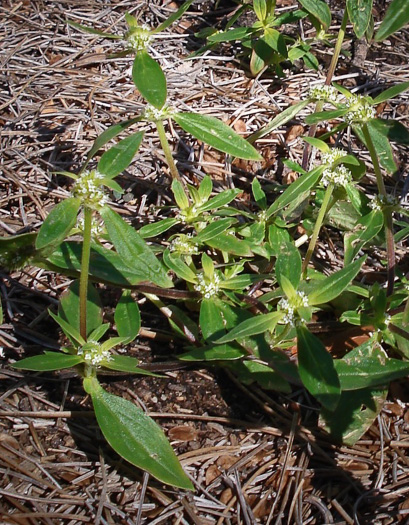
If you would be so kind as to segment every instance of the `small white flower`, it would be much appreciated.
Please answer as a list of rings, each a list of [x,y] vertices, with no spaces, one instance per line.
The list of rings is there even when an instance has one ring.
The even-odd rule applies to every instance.
[[[148,105],[145,110],[143,115],[145,119],[151,122],[154,122],[163,120],[167,118],[171,115],[172,112],[168,106],[166,105],[159,109],[151,105]]]
[[[301,291],[297,291],[295,298],[291,301],[286,298],[281,298],[277,305],[279,310],[284,312],[283,322],[292,326],[294,326],[299,322],[303,323],[306,321],[303,319],[298,317],[297,309],[303,307],[308,307],[309,303],[308,298],[305,293]]]
[[[152,34],[149,27],[146,25],[142,25],[129,31],[125,36],[126,42],[127,47],[137,52],[140,52],[146,50],[152,38]]]
[[[220,289],[220,277],[215,273],[211,280],[205,278],[204,274],[201,272],[197,274],[198,283],[194,287],[195,290],[201,293],[204,298],[209,299],[214,296],[218,294]]]
[[[333,184],[336,186],[341,186],[346,187],[352,180],[352,174],[349,169],[342,165],[341,165],[331,169],[325,169],[322,176],[321,182],[326,188],[329,184]]]
[[[380,194],[376,196],[370,196],[368,197],[372,200],[368,204],[371,209],[378,211],[382,211],[384,207],[389,206],[396,206],[398,203],[397,199],[393,196],[391,195],[387,195],[385,196]]]
[[[322,165],[323,164],[327,164],[331,166],[336,162],[342,158],[348,155],[348,153],[344,150],[337,148],[332,148],[327,152],[323,152],[321,156]]]
[[[0,347],[0,358],[3,359],[5,358],[5,352],[3,347]]]
[[[327,85],[318,85],[310,88],[309,94],[309,98],[316,101],[321,101],[333,103],[337,103],[339,100],[339,94],[337,90],[333,86]]]
[[[95,366],[99,366],[102,361],[108,361],[112,359],[111,354],[109,350],[103,350],[101,344],[97,342],[93,341],[88,341],[86,344],[78,349],[78,355],[83,355],[84,359],[87,364]]]
[[[258,215],[257,220],[257,222],[261,223],[265,223],[268,219],[267,215],[267,211],[265,210],[261,210]]]
[[[170,252],[175,252],[184,255],[193,255],[197,254],[199,250],[197,246],[192,239],[193,239],[193,235],[189,233],[190,234],[181,234],[173,239],[169,247]]]
[[[105,177],[96,170],[92,170],[90,171],[86,170],[81,173],[76,181],[72,190],[72,195],[80,199],[83,205],[96,210],[101,209],[108,201],[100,181]]]
[[[376,111],[374,107],[370,104],[366,97],[359,95],[353,94],[347,98],[345,103],[349,110],[348,112],[344,117],[345,121],[349,124],[356,123],[365,123],[375,118],[376,118]]]

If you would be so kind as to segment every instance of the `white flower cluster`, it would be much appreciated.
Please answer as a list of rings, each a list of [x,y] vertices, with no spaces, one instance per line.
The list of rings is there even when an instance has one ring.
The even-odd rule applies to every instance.
[[[103,350],[101,344],[97,342],[93,341],[89,341],[82,347],[78,348],[78,355],[82,355],[86,363],[95,366],[99,366],[102,361],[108,361],[112,359],[111,355],[109,350]]]
[[[308,298],[304,292],[298,291],[297,290],[295,299],[292,301],[290,301],[286,298],[282,298],[278,303],[278,308],[285,313],[283,320],[284,323],[294,326],[296,325],[297,317],[297,309],[301,307],[308,307],[309,303]],[[305,320],[300,319],[301,323]]]
[[[167,118],[171,115],[171,112],[168,106],[166,105],[159,109],[151,105],[148,105],[145,110],[143,116],[146,120],[150,122],[154,122],[163,120]]]
[[[97,239],[101,236],[104,231],[104,226],[102,222],[98,221],[93,217],[92,220],[91,231],[91,235],[93,239]],[[78,220],[77,225],[79,229],[83,232],[84,230],[84,217],[80,217]]]
[[[205,299],[209,299],[214,296],[217,295],[220,289],[219,282],[220,284],[220,277],[216,274],[214,274],[212,280],[210,281],[205,278],[203,273],[198,273],[197,275],[198,283],[194,287],[194,289],[202,294]]]
[[[257,220],[257,222],[261,223],[265,223],[268,219],[267,215],[267,211],[265,210],[261,210],[258,215]]]
[[[348,155],[348,153],[344,150],[337,148],[332,148],[327,152],[323,152],[321,156],[322,165],[323,164],[327,164],[332,166],[336,162],[342,158]]]
[[[198,247],[194,243],[193,239],[193,235],[189,233],[190,234],[181,234],[173,239],[169,247],[170,252],[175,252],[179,254],[188,255],[194,255],[198,253]]]
[[[127,47],[137,52],[144,51],[148,46],[152,38],[152,35],[150,29],[147,25],[143,25],[136,28],[134,28],[125,35]]]
[[[316,101],[321,101],[333,103],[337,103],[339,100],[339,94],[337,90],[333,86],[327,85],[317,85],[319,86],[314,86],[310,88],[309,94],[309,98]]]
[[[382,211],[385,206],[394,206],[398,204],[397,200],[394,196],[390,195],[378,195],[376,196],[370,196],[368,197],[372,200],[368,204],[371,209],[378,211]]]
[[[96,210],[101,209],[107,202],[107,198],[99,181],[105,177],[96,170],[89,171],[87,170],[80,174],[78,179],[76,181],[71,194],[75,197],[80,198],[83,205]]]
[[[325,188],[330,184],[337,186],[341,186],[346,187],[352,180],[352,175],[350,170],[343,165],[340,165],[332,169],[330,168],[324,170],[321,181],[321,182]]]
[[[345,121],[350,124],[355,123],[365,123],[375,118],[376,118],[376,111],[374,107],[370,104],[366,97],[359,95],[352,95],[347,98],[345,103],[349,110],[345,117]]]

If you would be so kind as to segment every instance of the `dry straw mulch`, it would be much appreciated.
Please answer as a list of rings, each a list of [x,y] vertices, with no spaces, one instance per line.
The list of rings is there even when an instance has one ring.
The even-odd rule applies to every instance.
[[[315,429],[316,413],[302,390],[286,397],[235,382],[233,378],[214,370],[169,370],[164,378],[106,378],[107,388],[140,404],[164,427],[197,491],[189,495],[164,486],[123,462],[104,443],[77,378],[72,374],[22,374],[7,366],[7,362],[55,346],[59,334],[46,315],[70,281],[34,267],[6,274],[2,271],[0,285],[6,321],[0,330],[0,342],[6,354],[0,376],[0,523],[25,524],[188,524],[217,525],[265,523],[280,524],[380,524],[409,523],[409,391],[404,381],[393,386],[389,401],[371,429],[354,447],[335,446]],[[69,180],[52,172],[77,169],[94,139],[111,124],[141,111],[144,106],[130,79],[132,58],[110,59],[109,54],[121,48],[121,43],[95,38],[66,26],[66,18],[107,31],[124,32],[124,12],[132,12],[154,27],[176,8],[176,2],[90,1],[4,0],[0,7],[0,116],[2,148],[0,180],[0,228],[4,236],[37,230],[54,205],[69,194]],[[255,132],[281,110],[302,98],[311,84],[323,80],[323,73],[293,69],[285,79],[249,79],[230,50],[214,51],[199,59],[187,61],[184,57],[198,46],[192,34],[197,27],[216,22],[231,11],[231,4],[197,1],[184,18],[157,40],[151,51],[166,70],[171,105],[220,116],[241,132]],[[168,129],[182,173],[193,184],[209,172],[214,178],[215,190],[236,185],[246,194],[255,172],[263,183],[292,180],[278,160],[282,155],[301,161],[303,125],[301,119],[257,142],[265,158],[264,163],[231,165],[222,157],[173,128]],[[144,143],[132,166],[119,178],[126,194],[112,197],[112,205],[140,226],[154,219],[155,209],[170,202],[168,173],[155,133],[147,126]],[[405,30],[370,50],[351,44],[355,66],[344,60],[337,71],[338,79],[351,86],[365,84],[367,89],[408,79],[409,32]],[[154,311],[143,317],[143,331],[129,351],[147,363],[156,351],[162,358],[175,352]],[[395,150],[402,174],[386,181],[390,190],[402,191],[407,155],[404,147]],[[401,96],[399,103],[384,107],[384,111],[408,124],[408,97]],[[337,265],[330,243],[319,247],[323,256]],[[105,301],[108,307],[116,293],[105,289]],[[334,5],[334,28],[339,21],[339,6]],[[380,17],[385,6],[380,1],[374,5]],[[328,61],[328,50],[321,50],[321,60]],[[280,9],[290,4],[278,1]]]

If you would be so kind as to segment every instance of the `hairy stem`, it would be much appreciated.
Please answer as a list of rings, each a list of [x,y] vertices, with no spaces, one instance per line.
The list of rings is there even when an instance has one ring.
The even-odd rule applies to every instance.
[[[303,264],[302,270],[305,276],[310,261],[316,245],[317,241],[324,219],[329,207],[330,202],[334,188],[334,184],[329,184],[324,195],[324,197],[314,228],[313,232]]]
[[[336,43],[334,48],[334,52],[332,56],[330,66],[329,66],[325,82],[325,85],[330,85],[335,72],[342,46],[345,35],[346,26],[348,21],[348,16],[347,9],[345,8],[343,17],[340,28],[338,34]],[[304,147],[302,163],[303,170],[308,170],[308,162],[309,156],[310,146],[307,142]],[[317,127],[316,125],[312,125],[309,131],[308,137],[314,137],[316,132]],[[315,108],[315,112],[319,112],[322,111],[324,103],[323,101],[318,101]]]
[[[84,207],[84,225],[83,240],[82,253],[81,266],[79,298],[80,304],[80,333],[83,339],[87,341],[87,295],[88,289],[89,269],[90,259],[91,239],[92,217],[92,211],[89,207]]]
[[[162,149],[165,155],[166,160],[169,167],[172,179],[176,179],[182,181],[172,155],[172,154],[166,134],[164,126],[162,121],[158,119],[155,123],[158,133]]]
[[[393,225],[392,210],[386,207],[383,211],[385,222],[386,249],[387,255],[387,295],[389,296],[393,293],[395,274],[395,249],[393,233]],[[370,154],[376,178],[378,189],[378,193],[382,196],[386,198],[387,194],[375,146],[372,140],[367,124],[365,123],[361,128],[365,139],[366,145]]]

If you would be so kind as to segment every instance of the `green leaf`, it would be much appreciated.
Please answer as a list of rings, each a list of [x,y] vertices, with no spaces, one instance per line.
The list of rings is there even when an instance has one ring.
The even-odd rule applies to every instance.
[[[297,289],[301,278],[302,268],[302,262],[300,254],[297,248],[291,243],[285,243],[280,248],[280,252],[277,258],[275,266],[276,278],[280,285],[282,280],[281,277],[284,276],[289,280],[295,289]]]
[[[214,43],[227,42],[232,41],[236,41],[236,40],[240,41],[249,36],[255,31],[251,28],[247,27],[239,27],[222,32],[217,32],[213,34],[208,37],[208,41]]]
[[[251,248],[249,243],[244,240],[239,239],[233,235],[225,233],[222,233],[217,236],[210,239],[206,242],[207,245],[216,249],[232,254],[244,257],[249,257],[253,255]]]
[[[71,326],[69,322],[65,321],[61,316],[55,314],[49,310],[48,312],[51,317],[55,320],[62,329],[66,335],[71,341],[75,342],[76,346],[81,346],[85,344],[85,341],[80,334],[79,330],[75,326]]]
[[[184,261],[179,257],[175,255],[172,255],[168,249],[166,249],[163,255],[163,261],[169,269],[173,271],[178,277],[183,279],[186,281],[194,284],[197,283],[197,279],[196,275]]]
[[[167,231],[180,222],[175,218],[166,218],[155,223],[149,224],[142,227],[138,232],[143,239],[156,237],[159,236]]]
[[[77,355],[72,355],[54,352],[45,352],[44,354],[26,358],[19,361],[13,364],[13,368],[21,370],[39,371],[39,372],[60,370],[70,368],[75,366],[84,361],[83,358]]]
[[[341,392],[340,385],[337,373],[335,369],[333,360],[331,356],[326,350],[323,344],[317,337],[312,334],[303,326],[297,327],[299,373],[302,381],[307,390],[328,410],[335,410],[338,404]]]
[[[121,257],[115,252],[97,244],[92,244],[90,258],[90,267],[89,272],[90,276],[99,281],[121,287],[125,287],[149,280],[149,277],[146,272],[146,266],[143,260],[135,260],[132,268],[125,264]],[[36,263],[42,267],[50,268],[49,262],[52,269],[70,276],[78,276],[81,268],[82,244],[77,242],[69,241],[71,242],[65,242],[49,256],[46,263]]]
[[[101,215],[108,232],[108,234],[118,253],[125,263],[131,268],[136,267],[140,272],[142,268],[148,281],[150,281],[159,286],[167,288],[173,286],[172,280],[168,277],[164,268],[153,252],[147,245],[132,226],[128,225],[116,212],[105,206],[101,211]]]
[[[271,312],[273,313],[263,314],[245,320],[232,329],[229,333],[217,340],[217,343],[220,344],[236,340],[241,338],[264,333],[270,331],[270,332],[274,331],[276,325],[283,316],[282,312]]]
[[[207,201],[210,197],[213,187],[213,185],[212,180],[210,176],[206,175],[203,179],[199,186],[198,191],[199,196],[200,200],[202,203]]]
[[[194,239],[198,243],[205,243],[209,241],[227,230],[232,224],[236,222],[236,220],[232,218],[223,218],[225,219],[216,220],[208,225],[202,230],[198,234]]]
[[[346,6],[348,11],[348,15],[349,19],[353,26],[357,38],[362,38],[365,34],[369,25],[371,17],[372,11],[373,0],[346,0]]]
[[[283,36],[280,32],[272,28],[268,28],[264,30],[264,35],[263,39],[259,39],[259,41],[264,41],[268,47],[281,55],[282,57],[287,58],[288,54],[287,48],[285,40]]]
[[[330,27],[331,23],[331,13],[329,8],[327,4],[320,0],[299,0],[300,4],[321,23],[324,29],[326,30]]]
[[[94,341],[98,342],[105,334],[109,329],[110,328],[110,324],[108,323],[104,323],[99,326],[89,334],[88,340],[90,341]]]
[[[187,196],[181,183],[176,179],[174,179],[171,186],[172,192],[173,192],[176,203],[180,210],[184,210],[188,208],[189,206],[189,201]]]
[[[280,127],[284,125],[295,117],[301,110],[307,106],[311,102],[308,100],[304,100],[290,106],[281,112],[268,124],[259,130],[248,137],[248,142],[252,143],[268,134],[275,129]]]
[[[305,122],[310,125],[318,124],[323,121],[326,121],[338,118],[344,116],[348,111],[347,107],[342,109],[338,109],[327,111],[317,112],[310,115],[305,118]]]
[[[65,238],[74,226],[76,222],[81,203],[80,199],[72,197],[64,200],[54,207],[45,220],[38,233],[36,241],[36,250],[51,251],[65,240]]]
[[[159,480],[170,485],[184,489],[193,490],[193,485],[183,470],[172,448],[160,427],[139,408],[129,401],[106,392],[94,378],[92,386],[87,385],[87,389],[91,396],[97,421],[105,438],[115,451],[130,463],[146,471]]]
[[[225,190],[209,200],[207,203],[203,204],[199,207],[200,212],[203,212],[217,209],[226,205],[233,201],[236,196],[241,192],[241,190],[235,189],[228,189],[230,190]]]
[[[267,210],[267,217],[270,217],[277,212],[289,204],[296,200],[298,196],[310,191],[318,181],[326,166],[318,166],[318,167],[300,177],[289,186],[275,201]]]
[[[396,359],[378,358],[374,357],[362,358],[358,358],[352,359],[335,360],[335,365],[340,381],[342,390],[356,390],[364,388],[385,385],[392,381],[409,375],[409,364]]]
[[[238,346],[227,343],[228,344],[206,346],[198,348],[194,348],[178,356],[178,359],[185,361],[227,361],[239,359],[247,355],[247,352]]]
[[[400,144],[409,145],[409,130],[399,121],[392,119],[382,119],[378,118],[370,122],[370,126],[375,129],[380,133],[387,137],[389,141],[395,142]]]
[[[387,38],[394,33],[409,23],[409,11],[408,7],[407,0],[393,0],[389,6],[385,16],[375,36],[374,41],[379,42]]]
[[[352,446],[358,441],[369,428],[381,410],[388,393],[388,389],[375,388],[371,388],[359,390],[342,392],[338,406],[335,411],[331,411],[322,409],[320,419],[323,424],[323,428],[330,434],[333,440],[347,445]]]
[[[251,160],[262,160],[261,156],[250,143],[240,136],[231,128],[217,118],[206,115],[191,113],[174,113],[172,117],[184,130],[192,135],[196,138],[223,152],[231,155],[235,157]]]
[[[187,0],[187,1],[183,3],[181,7],[175,12],[173,13],[163,22],[156,28],[151,31],[153,34],[158,33],[163,31],[169,27],[176,21],[187,11],[190,6],[195,0]]]
[[[203,337],[206,342],[211,342],[219,338],[225,334],[225,327],[224,318],[218,300],[204,298],[201,303],[200,310],[199,322]]]
[[[139,361],[133,357],[125,355],[111,355],[110,361],[105,360],[100,363],[105,368],[119,372],[123,372],[127,374],[135,374],[146,375],[156,377],[162,377],[161,375],[155,374],[137,366]]]
[[[266,0],[254,0],[253,3],[253,8],[256,15],[258,19],[262,22],[264,21],[267,15],[267,9]]]
[[[356,276],[359,272],[366,258],[367,257],[361,257],[361,258],[352,263],[340,270],[332,274],[323,281],[319,281],[308,296],[308,301],[311,306],[327,303],[333,300],[345,290],[349,284]]]
[[[318,149],[322,152],[327,153],[331,150],[328,144],[321,140],[315,137],[311,137],[305,136],[303,137],[302,137],[304,141]]]
[[[373,101],[374,104],[379,104],[392,98],[405,91],[409,88],[409,82],[402,82],[392,87],[387,89],[378,95]]]
[[[132,160],[135,154],[139,148],[145,133],[141,131],[125,138],[120,141],[103,154],[98,164],[98,171],[107,177],[114,178],[128,167]]]
[[[269,390],[273,390],[285,393],[290,393],[292,389],[289,383],[276,371],[270,367],[260,362],[244,360],[242,361],[230,362],[225,364],[226,367],[234,371],[237,375],[240,381],[245,384],[250,384],[256,382],[263,388]]]
[[[80,24],[71,20],[67,20],[67,24],[70,26],[88,33],[100,36],[105,38],[112,39],[120,39],[123,38],[119,35],[108,33],[86,26]]]
[[[133,298],[129,290],[125,290],[122,295],[116,307],[114,316],[117,332],[120,337],[126,337],[124,344],[126,344],[134,340],[138,334],[141,326],[141,319],[138,305]]]
[[[24,234],[0,238],[0,267],[10,270],[18,269],[29,263],[30,259],[36,255],[35,242],[36,244],[37,233],[27,233]]]
[[[137,117],[132,119],[113,125],[108,128],[96,138],[91,149],[90,150],[87,155],[85,163],[81,169],[81,171],[85,170],[89,162],[94,155],[107,143],[118,135],[123,131],[135,123],[139,122],[143,117]]]
[[[252,182],[252,192],[255,200],[259,208],[263,210],[266,209],[267,205],[267,201],[265,192],[262,189],[259,180],[255,177]]]
[[[387,130],[383,127],[381,127],[377,124],[373,125],[378,119],[373,119],[366,124],[378,157],[381,166],[390,173],[394,173],[397,169],[396,163],[395,163],[392,149],[387,136]],[[366,145],[366,141],[362,132],[361,128],[357,126],[353,126],[354,132],[362,142]]]
[[[133,65],[132,72],[132,78],[135,85],[143,97],[153,106],[158,109],[160,109],[165,105],[167,97],[167,89],[165,76],[159,64],[145,51],[137,52]]]
[[[79,281],[75,280],[61,296],[58,309],[59,317],[80,332],[80,310],[79,287]],[[87,337],[102,324],[102,304],[98,293],[93,285],[89,283],[87,293],[86,313],[87,315],[86,323],[87,329]]]
[[[374,210],[362,217],[357,226],[358,231],[351,233],[347,233],[344,238],[345,252],[344,261],[344,265],[348,266],[363,247],[380,232],[384,224],[384,217],[382,212]]]
[[[226,290],[242,290],[247,287],[259,281],[263,280],[267,278],[272,278],[268,275],[256,274],[243,274],[232,277],[220,282],[220,288]]]

